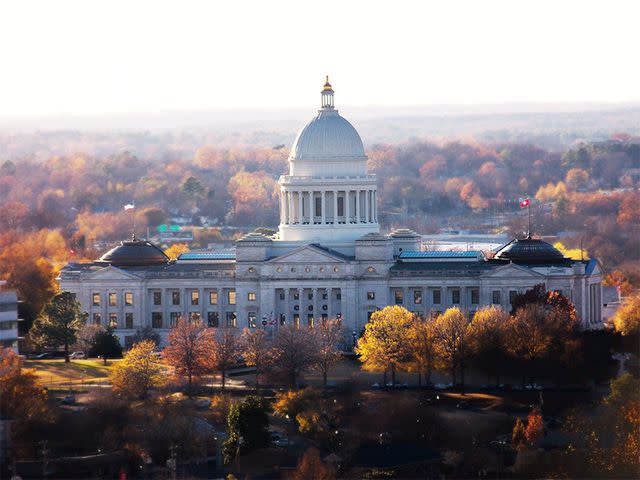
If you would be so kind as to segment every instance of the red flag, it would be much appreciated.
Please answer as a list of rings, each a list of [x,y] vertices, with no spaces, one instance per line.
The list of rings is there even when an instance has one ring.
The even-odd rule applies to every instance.
[[[525,198],[527,199],[523,199],[520,203],[520,207],[522,208],[527,207],[530,205],[530,201],[529,198]]]

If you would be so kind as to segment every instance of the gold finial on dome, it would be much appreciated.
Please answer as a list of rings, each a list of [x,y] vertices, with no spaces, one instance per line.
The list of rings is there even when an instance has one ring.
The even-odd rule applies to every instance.
[[[327,74],[325,83],[323,87],[323,91],[332,91],[332,87],[329,81],[329,78]]]

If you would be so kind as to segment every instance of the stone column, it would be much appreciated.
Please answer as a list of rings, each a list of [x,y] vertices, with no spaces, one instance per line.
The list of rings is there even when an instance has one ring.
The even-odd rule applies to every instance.
[[[328,318],[331,319],[333,318],[333,312],[332,301],[333,301],[332,297],[332,293],[333,289],[331,288],[327,288],[328,295],[328,304],[327,302],[328,307],[327,314],[328,314]]]
[[[333,224],[336,225],[338,224],[338,204],[337,200],[338,196],[337,190],[333,190]]]
[[[304,303],[304,288],[298,288],[298,298],[299,304],[298,315],[299,319],[298,328],[299,328],[303,321]]]
[[[359,224],[361,222],[360,209],[360,194],[361,192],[358,188],[355,193],[356,193],[356,222],[354,222]]]
[[[302,193],[303,192],[299,191],[298,192],[298,211],[297,222],[298,224],[302,224],[303,201]]]
[[[371,193],[373,193],[373,219],[376,224],[378,222],[378,218],[377,199],[377,191],[375,190]]]
[[[316,326],[318,321],[319,321],[320,316],[318,312],[318,303],[317,299],[318,293],[318,289],[313,287],[312,291],[313,299],[313,310],[314,326]]]
[[[284,306],[285,322],[291,322],[291,316],[290,295],[290,290],[288,287],[284,289]],[[280,321],[278,318],[278,328],[280,324]]]
[[[285,224],[289,224],[289,196],[288,191],[284,191],[284,222]]]
[[[326,193],[323,189],[323,191],[321,191],[321,214],[322,216],[321,221],[322,225],[326,224]]]
[[[366,223],[370,223],[370,210],[369,212],[370,204],[369,198],[370,194],[370,190],[366,190],[365,193],[365,221]]]
[[[344,204],[345,212],[345,224],[349,224],[350,222],[350,209],[349,194],[349,190],[345,190]]]

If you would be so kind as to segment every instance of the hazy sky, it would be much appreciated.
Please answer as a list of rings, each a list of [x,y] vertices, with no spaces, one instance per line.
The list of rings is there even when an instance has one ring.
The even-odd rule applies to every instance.
[[[450,1],[265,1],[87,1],[49,1],[7,0],[0,7],[0,115],[74,114],[246,107],[316,107],[325,73],[329,73],[336,90],[337,105],[404,105],[470,103],[640,100],[640,1]]]

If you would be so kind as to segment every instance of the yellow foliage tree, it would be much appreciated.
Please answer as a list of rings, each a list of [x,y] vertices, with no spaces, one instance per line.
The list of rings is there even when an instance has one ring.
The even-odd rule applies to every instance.
[[[434,326],[434,337],[436,341],[436,349],[439,360],[444,367],[450,370],[452,377],[452,382],[456,384],[456,374],[459,368],[461,375],[461,383],[464,384],[464,361],[467,354],[467,332],[469,323],[466,314],[456,307],[448,309],[441,315],[436,318]]]
[[[123,359],[114,366],[111,375],[112,387],[115,392],[126,397],[139,398],[145,397],[150,389],[163,385],[165,377],[163,373],[164,368],[157,357],[154,353],[157,344],[150,340],[144,340],[134,345],[125,355]]]
[[[385,383],[387,370],[391,370],[392,382],[395,386],[395,373],[409,364],[411,351],[410,341],[413,324],[413,314],[403,307],[397,306],[388,306],[383,309],[373,313],[370,320],[365,327],[365,333],[359,340],[355,351],[359,356],[364,368],[371,371],[384,371]]]
[[[172,245],[163,252],[172,260],[176,260],[180,254],[185,253],[189,251],[189,245],[182,243],[178,243]]]
[[[636,294],[626,298],[623,304],[616,313],[613,319],[615,330],[619,332],[623,335],[631,335],[640,333],[640,293],[636,293]]]
[[[575,260],[589,259],[588,253],[586,249],[575,248],[573,249],[567,248],[564,244],[560,242],[556,242],[553,246],[557,249],[566,257]]]
[[[411,361],[411,370],[418,372],[418,381],[421,386],[423,374],[428,385],[430,382],[431,374],[434,367],[436,353],[435,330],[435,321],[429,317],[425,319],[415,316],[410,335]]]

